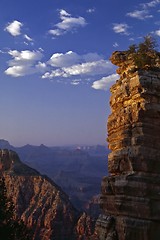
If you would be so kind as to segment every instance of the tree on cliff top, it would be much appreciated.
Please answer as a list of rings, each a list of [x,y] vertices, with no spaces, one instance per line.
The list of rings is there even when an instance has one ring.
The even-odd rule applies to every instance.
[[[14,206],[12,202],[12,201],[9,200],[7,196],[7,191],[5,185],[4,178],[0,178],[0,239],[7,240],[29,240],[31,239],[30,234],[28,230],[22,221],[20,220],[15,219],[14,210]]]
[[[159,53],[160,52],[156,51],[157,44],[156,40],[152,37],[151,36],[147,36],[145,37],[144,38],[144,42],[140,43],[137,45],[134,44],[134,45],[129,46],[129,48],[127,52],[128,56],[132,56],[131,57],[134,61],[134,62],[138,69],[151,68],[155,68],[156,66],[157,61],[157,57],[160,57]]]

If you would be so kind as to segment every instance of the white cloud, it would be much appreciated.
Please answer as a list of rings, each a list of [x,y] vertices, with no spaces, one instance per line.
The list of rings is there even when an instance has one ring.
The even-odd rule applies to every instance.
[[[40,62],[40,61],[43,56],[43,54],[39,51],[35,51],[25,50],[23,51],[11,50],[7,53],[13,58],[8,62],[9,67],[6,69],[5,74],[10,75],[14,77],[18,77],[40,72],[43,73],[46,71],[47,67],[45,63]]]
[[[64,34],[64,32],[62,30],[58,29],[52,29],[54,30],[49,30],[49,33],[55,36],[59,36]]]
[[[43,74],[42,77],[43,79],[47,79],[47,78],[51,80],[53,79],[57,81],[58,82],[60,81],[69,82],[74,85],[78,85],[79,83],[86,82],[84,83],[92,82],[96,79],[94,78],[100,77],[100,78],[104,75],[112,73],[114,68],[110,61],[105,60],[102,56],[96,53],[89,53],[81,55],[78,54],[72,51],[69,51],[65,53],[54,53],[51,57],[47,62],[48,66],[48,71]]]
[[[132,17],[132,18],[136,18],[140,20],[143,20],[148,18],[152,18],[154,16],[152,15],[148,15],[148,10],[135,10],[135,11],[127,13],[126,15]]]
[[[10,61],[14,63],[12,64],[18,63],[19,65],[19,62],[30,62],[28,63],[41,59],[43,55],[42,54],[40,51],[33,51],[27,50],[19,51],[15,50],[11,50],[8,52],[14,59]]]
[[[62,68],[63,67],[67,67],[75,65],[82,62],[90,62],[97,61],[101,59],[102,59],[102,57],[96,53],[88,53],[83,55],[79,55],[76,53],[72,51],[69,51],[65,53],[54,53],[51,57],[50,59],[47,63],[51,65],[53,67],[58,67]]]
[[[119,75],[117,74],[113,74],[111,75],[110,75],[106,77],[104,77],[99,80],[93,82],[92,88],[96,89],[97,90],[107,90],[119,77]]]
[[[108,61],[104,60],[100,60],[98,61],[82,63],[80,64],[74,65],[68,68],[63,68],[64,72],[68,75],[66,76],[83,75],[91,75],[89,76],[100,74],[106,74],[111,68],[112,70],[112,64]]]
[[[71,80],[71,85],[75,85],[76,86],[80,84],[80,80],[73,80],[72,82]]]
[[[157,36],[160,36],[160,30],[156,30],[155,33]]]
[[[89,62],[83,62],[79,64],[75,64],[71,66],[67,67],[57,68],[59,69],[51,70],[50,72],[46,72],[42,77],[43,78],[47,78],[51,79],[57,77],[67,78],[75,76],[80,76],[84,78],[87,76],[93,76],[107,74],[107,73],[112,71],[113,67],[113,66],[109,61],[102,59],[101,60]]]
[[[34,40],[26,34],[24,34],[24,38],[30,42],[32,42]]]
[[[115,33],[118,33],[128,35],[129,33],[128,32],[129,26],[125,23],[117,23],[113,24],[113,29]]]
[[[152,1],[145,3],[143,3],[139,4],[140,9],[132,11],[133,12],[129,12],[125,15],[127,16],[141,20],[147,19],[149,18],[153,18],[154,16],[150,14],[150,8],[154,8],[155,7],[159,4],[160,4],[160,0],[152,0]]]
[[[61,9],[60,12],[60,20],[61,20],[60,22],[56,24],[54,29],[49,30],[49,33],[55,36],[59,36],[64,34],[73,30],[75,30],[80,27],[84,27],[87,24],[85,19],[82,17],[81,16],[77,17],[72,17],[71,14],[70,14],[63,9]]]
[[[16,20],[15,19],[12,23],[8,23],[5,29],[4,30],[8,32],[13,36],[15,37],[18,36],[22,35],[21,30],[23,25],[24,24]],[[23,38],[25,39],[24,44],[27,45],[31,45],[29,44],[33,45],[34,43],[33,44],[33,39],[26,34],[23,34]]]
[[[63,78],[68,77],[62,69],[55,69],[57,70],[53,70],[49,72],[50,71],[45,72],[43,76],[42,77],[43,79],[48,78],[49,79],[63,77]]]
[[[12,23],[8,23],[8,24],[5,29],[5,30],[11,34],[13,36],[17,36],[21,34],[21,27],[24,25],[22,23],[16,20],[15,19]]]
[[[70,14],[66,11],[63,9],[61,9],[60,12],[60,17],[62,20],[66,18],[64,17],[70,17],[72,15]]]
[[[40,61],[35,65],[36,71],[37,72],[43,73],[47,70],[47,66],[46,63],[40,62]]]
[[[18,66],[13,66],[8,68],[5,72],[5,74],[10,75],[14,77],[18,77],[26,75],[29,75],[34,73],[34,68],[33,70],[30,66],[24,65],[20,65]]]
[[[53,54],[49,61],[48,60],[48,64],[49,64],[54,67],[67,67],[77,63],[80,61],[80,56],[77,54],[71,51],[66,52],[65,54],[61,53],[57,53]]]
[[[95,8],[91,8],[87,10],[88,13],[92,13],[95,12]]]
[[[113,45],[114,48],[115,46],[115,48],[119,46],[119,45],[116,41]]]
[[[159,3],[160,5],[160,0],[152,0],[154,1],[149,1],[151,2],[141,4],[143,8],[145,8],[156,7]]]
[[[62,82],[66,83],[67,82],[73,85],[78,85],[85,82],[87,84],[92,82],[99,78],[101,79],[102,77],[112,73],[115,67],[111,63],[110,61],[106,60],[100,55],[96,53],[89,53],[80,55],[75,52],[71,51],[64,53],[54,53],[51,57],[47,62],[42,62],[41,60],[43,56],[42,49],[39,49],[34,51],[26,50],[21,51],[15,50],[9,50],[8,53],[11,57],[11,60],[8,61],[8,67],[4,73],[13,77],[20,77],[28,75],[37,73],[41,75],[43,79],[55,80],[58,82]]]

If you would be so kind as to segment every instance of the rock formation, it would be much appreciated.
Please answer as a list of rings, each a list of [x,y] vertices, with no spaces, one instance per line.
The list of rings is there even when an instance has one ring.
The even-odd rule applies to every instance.
[[[0,174],[4,177],[8,195],[13,201],[15,207],[16,213],[33,232],[33,239],[40,240],[47,240],[51,239],[58,240],[66,239],[70,240],[73,239],[73,235],[75,225],[78,218],[78,214],[77,210],[73,207],[68,198],[66,194],[54,183],[48,178],[39,174],[36,170],[32,169],[26,165],[21,162],[18,156],[15,152],[6,150],[0,150]]]
[[[100,240],[160,240],[160,79],[159,54],[156,55],[157,61],[154,59],[155,66],[146,65],[141,69],[136,66],[131,53],[126,52],[114,52],[111,58],[111,62],[119,67],[117,71],[121,78],[111,87],[111,96],[110,100],[111,114],[108,119],[108,141],[111,152],[108,157],[108,163],[109,177],[104,177],[102,181],[101,199],[100,203],[103,210],[103,215],[100,215],[96,225],[96,230]]]
[[[0,151],[0,177],[4,178],[8,196],[12,201],[15,207],[15,214],[18,218],[23,220],[26,225],[31,231],[33,234],[32,240],[89,240],[93,234],[94,230],[95,223],[94,219],[93,219],[86,214],[78,211],[74,208],[70,201],[68,197],[62,190],[62,189],[46,176],[42,175],[37,171],[29,167],[21,162],[16,152],[9,150],[5,149]]]
[[[96,240],[93,233],[94,233],[95,221],[89,216],[85,213],[83,213],[79,219],[77,223],[76,228],[77,235],[76,240]]]

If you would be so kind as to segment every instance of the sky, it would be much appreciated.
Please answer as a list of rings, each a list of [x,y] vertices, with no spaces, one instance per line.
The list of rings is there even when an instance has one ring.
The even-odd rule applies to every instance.
[[[114,51],[122,50],[126,50],[129,45],[142,42],[144,37],[149,34],[153,36],[159,44],[160,34],[160,0],[145,1],[137,0],[132,1],[122,0],[41,0],[35,1],[27,0],[0,0],[0,68],[0,138],[5,139],[15,146],[21,146],[27,144],[37,145],[44,144],[50,146],[58,146],[76,144],[85,144],[89,145],[102,144],[106,144],[107,131],[106,128],[107,119],[110,112],[109,102],[110,94],[109,88],[119,77],[116,73],[116,66],[112,65],[109,59]]]

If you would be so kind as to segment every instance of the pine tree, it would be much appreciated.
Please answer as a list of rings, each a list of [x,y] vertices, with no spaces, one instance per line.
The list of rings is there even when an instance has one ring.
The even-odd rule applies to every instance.
[[[146,36],[145,38],[144,36],[144,41],[140,43],[137,45],[131,45],[128,50],[127,52],[129,57],[131,53],[132,59],[133,59],[135,64],[138,69],[156,68],[156,60],[158,53],[156,50],[156,46],[157,46],[155,39],[150,36]]]

